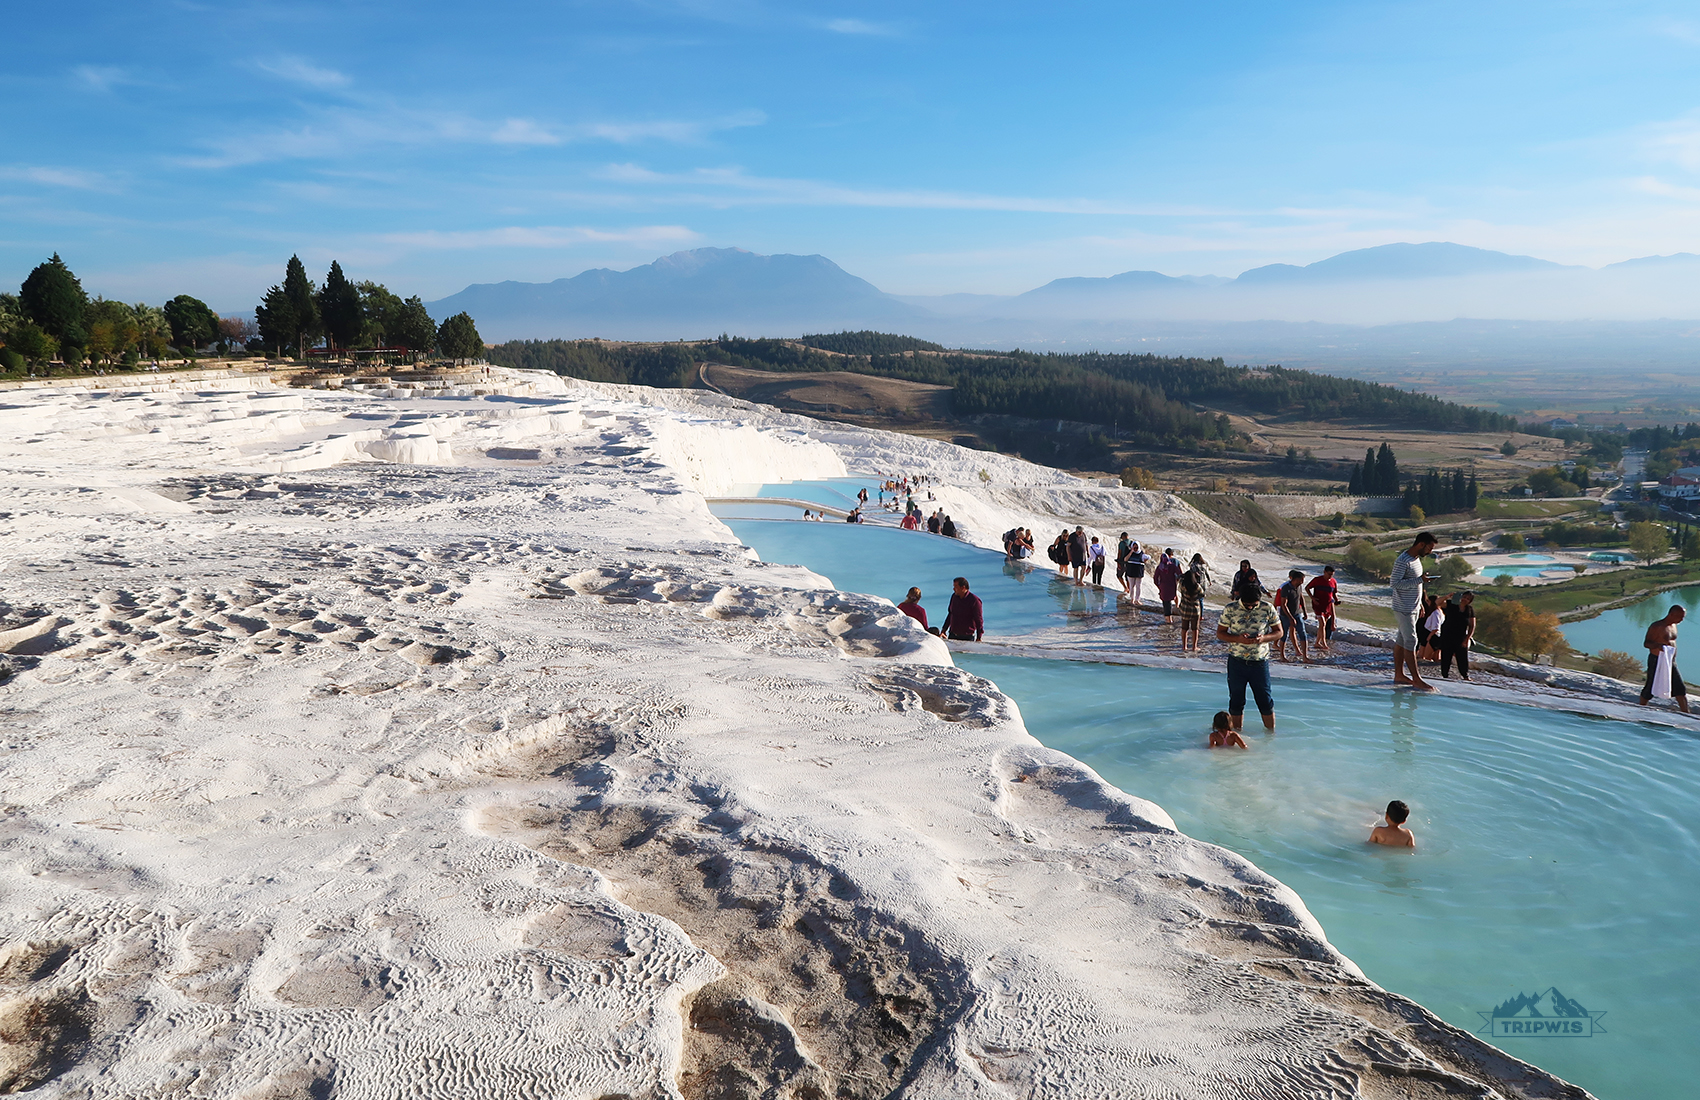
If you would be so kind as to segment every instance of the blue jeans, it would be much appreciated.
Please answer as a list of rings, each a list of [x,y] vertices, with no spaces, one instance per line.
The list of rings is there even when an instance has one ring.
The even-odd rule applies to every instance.
[[[1270,683],[1270,666],[1268,660],[1249,660],[1230,655],[1227,659],[1227,675],[1229,691],[1229,715],[1240,716],[1244,713],[1248,685],[1254,697],[1260,714],[1268,715],[1274,712]]]

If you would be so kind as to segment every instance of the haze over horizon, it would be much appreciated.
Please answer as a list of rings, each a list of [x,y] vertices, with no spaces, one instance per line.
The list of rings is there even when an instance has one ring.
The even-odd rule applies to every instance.
[[[891,294],[1021,293],[1056,279],[1144,270],[1229,277],[1269,263],[1307,264],[1350,250],[1402,241],[1447,241],[1586,267],[1700,248],[1700,19],[1674,2],[1600,5],[1237,5],[1196,10],[1101,4],[1044,13],[1016,4],[804,6],[659,2],[601,5],[463,7],[115,5],[20,9],[10,17],[0,169],[0,282],[12,284],[57,250],[95,292],[131,300],[194,293],[222,312],[246,311],[297,251],[317,278],[334,257],[352,274],[435,300],[477,282],[552,280],[599,267],[626,270],[683,248],[722,247],[825,256]]]

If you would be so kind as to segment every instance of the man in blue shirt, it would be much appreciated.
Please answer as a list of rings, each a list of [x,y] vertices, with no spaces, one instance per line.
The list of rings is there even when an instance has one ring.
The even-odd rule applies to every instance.
[[[1400,553],[1394,563],[1391,576],[1391,603],[1395,618],[1394,679],[1395,686],[1410,686],[1420,690],[1436,690],[1419,676],[1417,656],[1417,618],[1423,595],[1424,573],[1422,559],[1432,553],[1437,540],[1429,532],[1418,532],[1410,548]]]

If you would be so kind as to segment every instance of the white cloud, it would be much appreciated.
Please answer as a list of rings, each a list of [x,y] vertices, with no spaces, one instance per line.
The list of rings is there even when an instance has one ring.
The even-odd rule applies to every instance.
[[[0,179],[16,180],[49,186],[88,190],[111,190],[111,182],[98,173],[66,168],[15,165],[11,166],[0,166]]]
[[[1692,45],[1700,45],[1700,24],[1690,21],[1686,21],[1669,18],[1662,18],[1654,22],[1653,27],[1655,33]]]
[[[697,193],[669,193],[669,200],[713,205],[800,205],[919,209],[977,210],[1002,212],[1142,216],[1204,216],[1231,213],[1227,211],[1162,204],[1131,204],[1089,199],[984,195],[968,192],[865,188],[808,180],[751,176],[739,168],[698,169],[687,173],[657,173],[633,164],[616,164],[603,169],[600,177],[615,182],[697,189]]]
[[[116,66],[79,65],[72,69],[73,76],[91,90],[105,92],[117,85],[135,82],[126,69]]]
[[[1682,118],[1641,127],[1641,151],[1654,162],[1675,163],[1692,172],[1700,172],[1700,115],[1691,114]]]
[[[352,83],[351,78],[341,72],[316,66],[299,57],[284,55],[268,61],[255,61],[255,66],[262,71],[284,80],[320,90],[330,90],[345,87]]]
[[[479,230],[445,231],[432,230],[381,235],[375,239],[383,243],[422,249],[454,250],[492,248],[566,248],[585,243],[611,243],[660,244],[698,240],[699,234],[685,226],[661,225],[612,230],[583,227],[505,227]]]
[[[828,21],[825,25],[828,30],[835,33],[851,35],[893,36],[898,32],[889,26],[852,18],[840,18]]]
[[[1700,201],[1700,188],[1669,183],[1655,177],[1647,176],[1629,181],[1634,190],[1647,194],[1693,202]]]
[[[711,133],[733,129],[760,126],[766,122],[766,114],[758,110],[747,110],[713,119],[692,121],[664,120],[633,122],[608,122],[587,124],[574,128],[574,134],[581,140],[595,139],[621,144],[632,144],[647,140],[659,140],[682,144],[691,144],[703,141]]]
[[[529,119],[511,118],[506,120],[491,136],[490,140],[497,144],[526,145],[561,145],[562,138]]]

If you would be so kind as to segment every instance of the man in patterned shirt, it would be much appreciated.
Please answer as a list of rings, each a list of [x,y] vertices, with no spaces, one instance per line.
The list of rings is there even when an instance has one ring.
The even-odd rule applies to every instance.
[[[1281,627],[1275,609],[1261,600],[1261,587],[1255,584],[1248,584],[1241,587],[1237,601],[1228,605],[1219,617],[1216,633],[1217,640],[1228,644],[1227,674],[1230,700],[1228,711],[1234,729],[1241,729],[1247,688],[1252,692],[1266,728],[1273,732],[1276,723],[1270,685],[1269,643],[1281,637]]]

